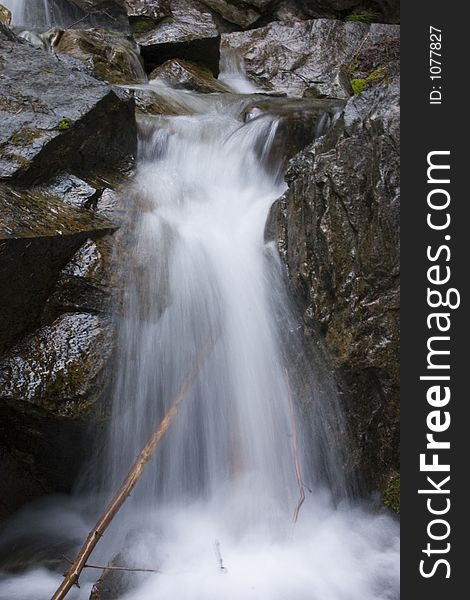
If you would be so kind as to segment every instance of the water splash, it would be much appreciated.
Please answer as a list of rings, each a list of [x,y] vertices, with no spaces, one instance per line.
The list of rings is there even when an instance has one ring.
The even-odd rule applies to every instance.
[[[255,93],[261,91],[258,87],[249,80],[246,73],[243,56],[238,53],[237,50],[222,46],[221,49],[219,81],[225,84],[235,92],[245,94]]]

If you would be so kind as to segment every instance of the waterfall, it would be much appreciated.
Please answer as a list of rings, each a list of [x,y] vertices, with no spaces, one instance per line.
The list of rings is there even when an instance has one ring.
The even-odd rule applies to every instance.
[[[41,28],[48,27],[52,24],[51,19],[48,0],[3,0],[2,4],[8,8],[12,14],[12,25],[20,27],[34,27]]]
[[[271,206],[287,189],[273,144],[278,145],[278,118],[258,111],[246,119],[248,100],[235,96],[200,98],[187,92],[178,92],[196,114],[153,118],[142,122],[137,172],[128,196],[129,210],[119,254],[122,267],[123,298],[118,307],[119,330],[112,413],[108,432],[81,489],[69,506],[62,500],[21,517],[22,531],[41,528],[41,542],[57,548],[78,545],[108,497],[114,493],[142,446],[166,412],[197,360],[203,360],[177,416],[134,491],[95,550],[92,562],[119,564],[158,572],[120,574],[120,600],[285,600],[395,600],[398,596],[398,535],[396,522],[385,513],[371,511],[349,497],[339,444],[345,444],[340,405],[327,368],[303,349],[300,323],[293,310],[275,246],[265,241],[264,230]],[[0,599],[47,600],[61,575],[44,567],[0,578]],[[80,590],[74,590],[71,599],[87,600],[96,574],[90,569],[82,574]],[[12,546],[19,524],[14,521],[4,534],[4,543]],[[306,496],[296,523],[292,523],[302,487]]]
[[[201,350],[209,341],[213,346],[192,391],[139,489],[141,502],[185,503],[202,496],[210,498],[224,487],[231,498],[240,486],[251,490],[259,499],[246,507],[257,519],[281,512],[290,517],[298,494],[292,452],[293,421],[291,404],[295,393],[294,374],[289,375],[289,352],[298,353],[295,329],[285,337],[286,324],[292,321],[290,308],[276,279],[278,272],[272,249],[264,244],[264,228],[270,207],[285,189],[278,165],[270,163],[270,149],[278,126],[275,117],[263,116],[242,124],[243,105],[239,102],[220,111],[214,109],[203,115],[162,119],[149,126],[141,148],[142,157],[136,180],[136,202],[141,209],[133,218],[133,236],[137,241],[124,268],[127,276],[126,315],[121,326],[119,365],[107,462],[112,468],[111,480],[116,487],[127,468],[169,406]],[[321,447],[328,420],[317,427],[318,439],[312,441],[314,454],[322,455],[335,482],[342,478],[333,449]],[[313,407],[316,401],[314,383],[311,392]],[[331,410],[338,412],[334,397]]]
[[[117,488],[133,459],[164,414],[202,352],[205,360],[183,405],[134,492],[98,552],[96,561],[119,560],[136,567],[161,570],[161,574],[129,577],[126,600],[219,600],[242,600],[254,596],[260,600],[325,598],[329,600],[397,598],[397,542],[395,524],[385,515],[366,514],[349,498],[338,445],[343,421],[333,382],[319,359],[313,366],[302,345],[299,322],[292,308],[275,247],[263,239],[269,209],[286,187],[272,147],[278,133],[278,118],[263,113],[244,123],[248,101],[235,98],[230,102],[206,101],[195,115],[150,119],[141,125],[139,164],[134,184],[127,245],[122,250],[124,297],[121,310],[117,368],[111,423],[104,451],[91,479],[100,482],[104,497]],[[298,465],[307,497],[294,528],[293,515],[299,500]],[[297,407],[306,402],[312,423],[305,423]]]
[[[36,30],[44,30],[53,26],[90,28],[94,27],[109,28],[125,31],[128,24],[127,19],[113,19],[106,10],[99,10],[99,3],[96,3],[98,9],[87,11],[69,0],[5,0],[1,3],[12,12],[12,26],[19,28],[26,28]]]

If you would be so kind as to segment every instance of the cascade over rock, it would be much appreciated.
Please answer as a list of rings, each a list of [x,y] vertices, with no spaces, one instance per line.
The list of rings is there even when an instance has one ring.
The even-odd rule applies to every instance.
[[[60,556],[73,554],[182,386],[187,391],[179,412],[132,494],[94,552],[92,562],[156,570],[145,574],[105,570],[101,578],[90,568],[80,576],[79,599],[242,600],[256,591],[259,600],[324,597],[332,589],[336,600],[349,598],[352,590],[362,600],[396,597],[398,586],[398,531],[382,506],[377,512],[355,502],[358,472],[371,490],[382,490],[398,469],[399,140],[398,29],[395,0],[96,0],[51,0],[42,16],[26,35],[38,48],[18,39],[8,25],[0,24],[0,276],[0,404],[0,519],[39,497],[63,491],[57,503],[46,497],[6,523],[7,536],[0,541],[0,595],[32,588],[32,600],[51,597],[66,566]]]
[[[243,57],[248,78],[262,89],[285,93],[289,95],[301,96],[305,93],[313,94],[321,97],[348,98],[352,92],[349,83],[356,62],[361,60],[369,54],[373,55],[382,43],[389,45],[398,44],[399,36],[399,26],[390,25],[357,23],[323,19],[318,19],[290,24],[275,22],[261,28],[243,32],[235,32],[222,35],[222,46],[224,50],[230,49]]]
[[[304,312],[306,334],[314,345],[319,326],[343,380],[348,416],[356,438],[356,452],[352,468],[359,468],[370,486],[382,488],[399,467],[398,441],[399,437],[399,86],[396,78],[388,84],[375,86],[349,100],[341,117],[329,132],[291,160],[287,176],[289,190],[272,210],[271,225],[292,284]]]

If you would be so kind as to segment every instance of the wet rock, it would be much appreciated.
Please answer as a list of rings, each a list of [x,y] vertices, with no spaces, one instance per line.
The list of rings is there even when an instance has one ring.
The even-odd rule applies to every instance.
[[[11,22],[11,11],[1,4],[0,5],[0,22],[2,25],[9,26]]]
[[[147,31],[139,32],[134,29],[134,35],[141,48],[141,53],[149,71],[155,68],[170,59],[175,58],[201,63],[212,71],[214,75],[218,75],[220,52],[220,36],[214,19],[210,11],[202,6],[187,0],[173,0],[171,4],[171,17],[164,18]]]
[[[172,16],[171,5],[171,0],[126,0],[127,10],[131,26],[132,33],[144,33],[154,28],[158,22],[165,18]]]
[[[0,361],[0,453],[8,456],[8,463],[1,465],[6,478],[3,482],[0,503],[6,513],[33,497],[52,491],[68,491],[76,476],[86,445],[89,413],[102,394],[106,384],[107,366],[113,343],[113,331],[107,318],[87,313],[62,314],[52,324],[41,327],[6,353]],[[11,488],[4,484],[16,477]]]
[[[354,69],[356,61],[371,54],[377,46],[398,44],[400,27],[392,25],[372,24],[321,19],[302,22],[296,22],[291,24],[275,22],[261,28],[243,32],[235,32],[222,35],[222,47],[237,52],[243,57],[248,77],[256,85],[263,89],[286,93],[293,96],[302,96],[307,90],[318,97],[347,98],[352,94],[349,82],[352,77],[350,73]]]
[[[127,8],[125,0],[66,0],[68,6],[63,7],[64,0],[52,0],[59,4],[58,11],[56,8],[55,14],[62,13],[62,21],[53,24],[61,26],[68,26],[76,24],[82,27],[97,27],[124,32],[129,32],[129,24],[127,16]]]
[[[376,22],[399,23],[399,0],[283,0],[276,2],[269,0],[204,0],[205,5],[209,6],[226,20],[245,29],[249,29],[273,21],[285,21],[290,22],[315,18],[351,19],[360,22]]]
[[[126,177],[130,174],[123,169],[123,173],[117,173],[111,178],[105,178],[98,175],[88,176],[93,185],[74,175],[68,174],[60,174],[35,189],[44,193],[60,196],[62,200],[80,210],[82,214],[90,213],[108,219],[116,228],[122,221],[125,209],[118,191],[122,183],[127,181]]]
[[[228,91],[226,87],[215,79],[211,72],[187,61],[179,59],[172,59],[154,70],[149,76],[150,80],[160,79],[174,87],[205,93],[224,92]]]
[[[12,404],[19,402],[27,402],[59,416],[76,416],[87,412],[93,405],[103,390],[102,382],[106,365],[111,351],[112,343],[111,329],[106,319],[100,316],[87,313],[71,313],[62,315],[51,324],[40,328],[22,342],[10,349],[0,362],[0,401]]]
[[[100,29],[76,30],[71,29],[65,31],[58,30],[53,48],[56,53],[64,53],[74,57],[84,63],[95,77],[109,83],[121,84],[128,83],[139,83],[147,81],[140,55],[138,46],[122,33],[108,31]]]
[[[399,400],[399,89],[396,78],[387,85],[378,85],[349,100],[341,117],[323,137],[292,159],[287,176],[289,190],[273,210],[272,219],[280,252],[286,264],[290,280],[304,313],[306,335],[314,343],[316,327],[320,328],[340,375],[344,392],[350,396],[347,411],[356,444],[355,465],[366,477],[371,488],[380,489],[398,469]]]
[[[159,94],[155,93],[150,90],[144,89],[146,90],[135,90],[134,94],[136,106],[136,110],[138,117],[138,123],[143,115],[151,116],[156,115],[175,115],[179,114],[178,110],[169,102]],[[140,128],[139,126],[139,136],[140,134]]]
[[[204,0],[204,3],[211,8],[226,20],[247,29],[253,25],[260,19],[262,12],[258,9],[267,7],[271,2],[271,0],[259,0],[245,3],[227,0]]]
[[[2,123],[0,134],[0,179],[11,180],[20,178],[23,184],[48,177],[57,171],[71,169],[87,170],[97,164],[114,164],[126,156],[134,153],[136,148],[136,130],[133,99],[123,91],[106,85],[80,71],[73,59],[63,58],[59,61],[45,51],[37,50],[25,44],[13,42],[0,32],[0,62],[3,66],[0,78],[0,116]]]
[[[89,211],[80,210],[64,203],[60,198],[35,191],[19,191],[0,185],[0,199],[2,206],[0,234],[0,312],[2,316],[0,324],[0,352],[40,322],[43,306],[57,279],[59,272],[80,246],[90,237],[100,236],[113,230],[115,226],[112,222]]]
[[[279,121],[271,151],[273,161],[278,162],[282,160],[290,159],[305,147],[311,144],[312,140],[323,134],[344,107],[344,101],[327,99],[309,99],[274,97],[254,95],[253,100],[247,103],[242,117],[244,121],[259,118],[266,114],[278,117]]]
[[[296,10],[296,14],[301,18],[306,19],[324,17],[343,19],[350,19],[357,22],[365,22],[398,23],[400,19],[400,5],[399,0],[287,0],[284,4],[292,10]]]
[[[64,312],[85,311],[92,313],[108,314],[112,295],[111,284],[111,275],[108,268],[111,262],[112,244],[108,236],[95,240],[89,239],[80,247],[60,273],[56,285],[45,306],[43,316],[47,321]]]

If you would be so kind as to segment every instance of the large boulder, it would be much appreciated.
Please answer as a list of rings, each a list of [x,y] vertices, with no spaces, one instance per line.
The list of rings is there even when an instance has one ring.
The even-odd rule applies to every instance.
[[[306,336],[315,344],[318,326],[338,370],[345,394],[350,399],[346,407],[355,440],[354,464],[366,477],[371,488],[382,489],[399,465],[399,124],[399,86],[397,77],[387,84],[375,85],[349,100],[341,116],[327,133],[291,160],[287,176],[289,188],[282,200],[275,205],[271,217],[270,232],[274,222],[275,238],[288,270],[289,277],[304,314]]]
[[[114,328],[110,317],[112,258],[111,235],[116,226],[88,202],[95,194],[84,193],[83,202],[79,204],[80,186],[76,178],[72,181],[78,188],[77,192],[70,190],[60,198],[39,190],[23,191],[11,190],[1,197],[5,227],[0,244],[0,311],[2,315],[0,335],[0,455],[5,457],[0,471],[3,483],[0,495],[0,518],[23,503],[47,492],[70,490],[85,455],[89,436],[99,424],[93,415],[100,411],[100,401],[105,399],[109,373],[108,367],[114,340]],[[96,192],[92,187],[82,182],[84,186]],[[105,200],[104,213],[109,211]]]
[[[75,62],[66,58],[60,60],[43,50],[10,40],[0,32],[0,63],[2,67],[0,78],[0,116],[2,123],[0,134],[0,180],[16,180],[20,177],[23,184],[50,176],[54,172],[70,169],[86,170],[98,165],[113,165],[126,156],[134,153],[136,148],[136,130],[133,98],[121,89],[111,87],[82,72]]]
[[[112,331],[106,320],[101,316],[88,313],[71,313],[62,315],[50,325],[43,326],[10,350],[0,361],[0,454],[4,454],[8,460],[1,468],[9,483],[9,487],[2,486],[0,505],[6,513],[29,499],[49,491],[67,491],[73,483],[86,449],[87,422],[81,415],[89,411],[101,396],[105,388],[107,365],[112,346]]]
[[[109,83],[119,84],[132,83],[142,83],[146,81],[146,77],[140,55],[138,46],[126,36],[119,32],[114,32],[96,28],[87,30],[75,29],[53,31],[53,50],[58,53],[64,53],[74,57],[84,63],[94,76]]]
[[[236,53],[243,58],[248,78],[256,85],[266,90],[273,90],[295,96],[302,96],[305,92],[320,97],[348,98],[351,93],[350,80],[354,78],[354,71],[357,62],[370,55],[375,55],[378,48],[399,45],[399,27],[394,25],[372,24],[322,19],[291,23],[275,22],[261,28],[243,32],[235,32],[222,35],[222,48]]]
[[[40,322],[41,312],[62,268],[80,246],[90,237],[100,236],[116,229],[112,222],[88,210],[83,210],[64,203],[62,199],[41,190],[21,191],[5,186],[0,186],[0,197],[2,208],[2,215],[0,231],[0,312],[2,316],[0,327],[0,352],[9,345]]]
[[[108,383],[108,365],[114,338],[111,310],[113,264],[112,239],[121,217],[117,190],[129,171],[136,148],[136,126],[132,96],[109,86],[86,74],[82,63],[65,55],[58,57],[23,43],[9,30],[0,28],[1,93],[0,200],[2,211],[0,234],[0,445],[1,466],[0,518],[23,503],[45,493],[70,490],[90,441],[88,435],[95,435]]]
[[[220,54],[220,35],[215,21],[210,10],[190,0],[171,0],[171,15],[162,19],[148,18],[145,22],[141,20],[138,27],[134,20],[133,29],[134,35],[141,48],[141,53],[146,65],[150,71],[172,58],[177,58],[201,63],[211,70],[214,75],[218,75]]]

